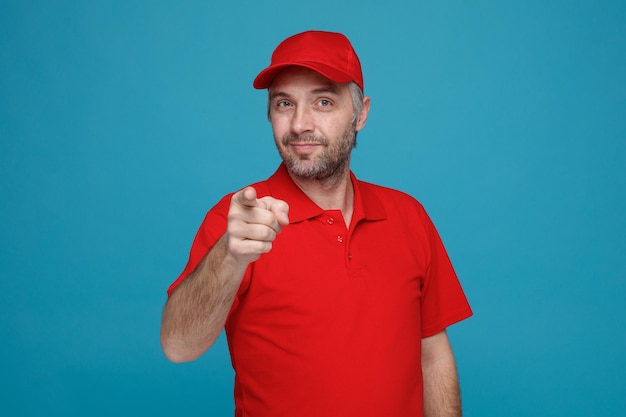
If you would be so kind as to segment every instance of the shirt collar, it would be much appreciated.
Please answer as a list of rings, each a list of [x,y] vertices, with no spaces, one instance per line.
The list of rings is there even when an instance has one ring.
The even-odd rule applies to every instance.
[[[289,218],[291,223],[295,223],[315,217],[325,212],[321,208],[310,199],[293,181],[289,175],[285,165],[281,163],[276,172],[269,178],[267,182],[269,190],[269,194],[278,199],[285,201],[289,204]],[[374,191],[371,185],[357,180],[354,174],[351,171],[350,175],[355,191],[355,197],[352,224],[356,224],[360,220],[380,220],[386,218],[385,210],[382,203]]]

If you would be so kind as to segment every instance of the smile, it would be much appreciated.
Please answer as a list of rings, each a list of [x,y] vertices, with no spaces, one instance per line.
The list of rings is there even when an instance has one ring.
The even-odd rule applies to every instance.
[[[291,146],[290,147],[298,152],[308,152],[322,145],[318,143],[304,143],[294,142],[296,143],[291,143],[287,146]]]

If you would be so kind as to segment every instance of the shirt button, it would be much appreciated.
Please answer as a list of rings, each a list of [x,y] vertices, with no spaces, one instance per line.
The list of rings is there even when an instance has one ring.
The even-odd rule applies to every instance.
[[[340,234],[338,237],[337,235],[337,240],[339,243],[343,243],[343,238]]]
[[[333,225],[335,221],[334,218],[331,217],[327,219],[327,223],[330,225]]]

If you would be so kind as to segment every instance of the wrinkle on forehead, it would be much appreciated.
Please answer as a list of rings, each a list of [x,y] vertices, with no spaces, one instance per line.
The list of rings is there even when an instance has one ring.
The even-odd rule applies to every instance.
[[[309,83],[312,85],[317,85],[309,92],[313,94],[328,93],[340,94],[342,83],[336,83],[315,71],[304,67],[289,67],[277,74],[269,88],[270,96],[277,96],[283,92],[282,85]]]

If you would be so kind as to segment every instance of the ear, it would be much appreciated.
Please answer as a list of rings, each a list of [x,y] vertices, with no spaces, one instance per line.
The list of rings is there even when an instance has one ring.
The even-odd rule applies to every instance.
[[[363,104],[360,112],[357,118],[356,127],[356,131],[360,131],[365,125],[368,115],[370,108],[370,97],[366,95],[363,99]]]

